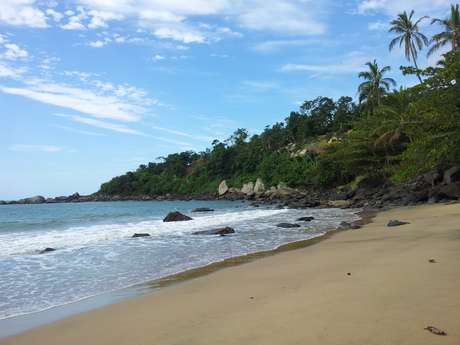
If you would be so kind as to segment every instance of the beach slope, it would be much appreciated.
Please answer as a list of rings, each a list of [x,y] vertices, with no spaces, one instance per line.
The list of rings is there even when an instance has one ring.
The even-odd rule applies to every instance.
[[[413,345],[460,344],[460,204],[445,205],[428,205],[390,210],[378,214],[373,222],[358,230],[340,232],[312,246],[271,256],[166,287],[156,292],[59,321],[1,341],[0,344],[29,345],[213,345],[275,344],[282,345],[306,344],[319,345]],[[385,226],[391,218],[410,222],[410,224],[391,228]],[[428,326],[434,326],[446,332],[447,336],[438,336],[424,329]]]

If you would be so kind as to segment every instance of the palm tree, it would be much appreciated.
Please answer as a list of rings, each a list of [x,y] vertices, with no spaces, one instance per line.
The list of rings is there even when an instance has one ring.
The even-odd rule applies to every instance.
[[[416,60],[417,59],[418,51],[422,49],[424,45],[428,46],[429,42],[427,37],[419,31],[418,25],[422,20],[427,18],[426,16],[419,18],[417,21],[413,22],[412,18],[414,14],[414,10],[412,10],[409,15],[405,12],[398,14],[397,18],[390,23],[392,27],[388,30],[399,35],[391,41],[389,47],[390,51],[393,50],[398,42],[400,47],[404,44],[405,57],[410,61],[412,59],[417,72],[417,76],[421,83],[423,82],[421,78]]]
[[[384,74],[391,70],[391,66],[386,66],[380,69],[378,65],[376,59],[372,62],[367,62],[366,65],[369,69],[368,71],[364,71],[359,73],[359,78],[363,78],[365,81],[359,85],[358,90],[360,103],[366,102],[369,107],[371,115],[373,113],[373,108],[380,105],[382,96],[389,91],[391,86],[396,86],[396,83],[394,79],[384,77]]]
[[[434,35],[432,39],[434,44],[428,52],[428,56],[429,56],[439,49],[450,43],[452,47],[452,51],[460,51],[460,17],[459,4],[451,5],[451,12],[449,17],[445,19],[433,19],[431,24],[437,23],[443,26],[445,31],[439,33]]]

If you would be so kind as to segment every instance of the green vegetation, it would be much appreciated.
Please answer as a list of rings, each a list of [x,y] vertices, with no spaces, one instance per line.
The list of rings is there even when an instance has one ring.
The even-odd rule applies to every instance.
[[[269,126],[260,134],[249,137],[245,129],[238,129],[224,142],[214,141],[211,148],[199,153],[188,151],[169,155],[158,162],[140,166],[137,170],[114,178],[101,186],[99,193],[110,195],[160,195],[168,193],[191,194],[215,192],[220,181],[226,179],[230,186],[239,187],[244,183],[260,177],[269,186],[284,182],[293,187],[325,188],[355,183],[365,177],[391,180],[395,182],[405,181],[436,168],[443,168],[460,163],[460,35],[459,8],[452,5],[450,17],[443,20],[435,19],[432,24],[441,24],[444,31],[436,34],[430,42],[419,30],[418,25],[422,18],[412,23],[413,12],[400,14],[391,24],[390,31],[398,35],[390,44],[390,50],[397,44],[404,47],[406,58],[413,61],[414,67],[400,67],[404,75],[416,75],[421,83],[411,88],[390,91],[395,85],[394,79],[384,77],[391,67],[380,68],[375,60],[366,64],[368,69],[358,75],[365,80],[359,87],[359,104],[355,103],[351,97],[342,97],[335,101],[327,97],[320,97],[303,103],[298,111],[293,112],[282,122]],[[418,51],[432,43],[429,53],[449,44],[452,48],[435,67],[420,70],[416,62]]]

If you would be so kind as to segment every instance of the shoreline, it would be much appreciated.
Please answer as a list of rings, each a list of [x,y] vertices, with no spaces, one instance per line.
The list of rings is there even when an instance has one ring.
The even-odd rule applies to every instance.
[[[208,275],[224,269],[249,263],[256,260],[286,252],[300,249],[317,244],[339,232],[350,231],[353,229],[341,229],[335,228],[310,238],[282,244],[272,249],[248,253],[209,263],[203,266],[188,269],[156,279],[150,279],[118,289],[82,298],[79,300],[60,305],[50,307],[46,309],[30,313],[22,314],[0,319],[0,340],[26,332],[35,328],[45,326],[54,322],[83,313],[107,306],[152,293],[156,293],[160,289]],[[351,223],[362,226],[371,222],[377,211],[362,210],[355,213],[360,218]],[[8,332],[3,331],[2,335],[2,329],[8,329]]]
[[[123,344],[145,343],[160,344],[296,344],[303,343],[339,345],[385,344],[390,343],[413,345],[453,344],[460,341],[460,231],[457,224],[460,218],[460,204],[439,204],[399,208],[378,213],[371,223],[356,231],[341,231],[323,236],[317,245],[284,251],[276,255],[268,255],[260,259],[203,274],[182,281],[180,274],[176,279],[162,282],[167,288],[84,313],[8,338],[0,340],[0,344]],[[409,220],[411,224],[394,228],[385,227],[389,219]],[[446,337],[436,336],[423,329],[428,326],[436,326],[448,332]],[[431,258],[436,258],[436,264],[428,263]]]

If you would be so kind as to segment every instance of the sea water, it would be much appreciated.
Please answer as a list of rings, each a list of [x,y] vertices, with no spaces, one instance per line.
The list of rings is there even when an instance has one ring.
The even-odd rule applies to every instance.
[[[301,210],[253,207],[244,202],[216,201],[150,201],[146,202],[126,201],[122,202],[97,202],[64,204],[8,205],[0,206],[0,319],[4,319],[45,310],[166,276],[228,258],[255,252],[274,249],[283,244],[319,236],[338,225],[342,221],[350,221],[358,219],[354,211],[338,209],[311,209]],[[236,233],[226,237],[203,235],[192,235],[196,231],[216,228],[224,226],[234,227]],[[179,211],[192,217],[191,221],[166,223],[161,220],[169,211]],[[300,222],[301,228],[283,229],[275,225],[281,222],[293,222],[300,216],[314,216],[314,220],[310,222]],[[214,208],[214,212],[192,214],[191,209],[198,207]],[[132,238],[133,233],[150,233],[150,237]],[[48,246],[57,250],[44,254],[38,253]]]

